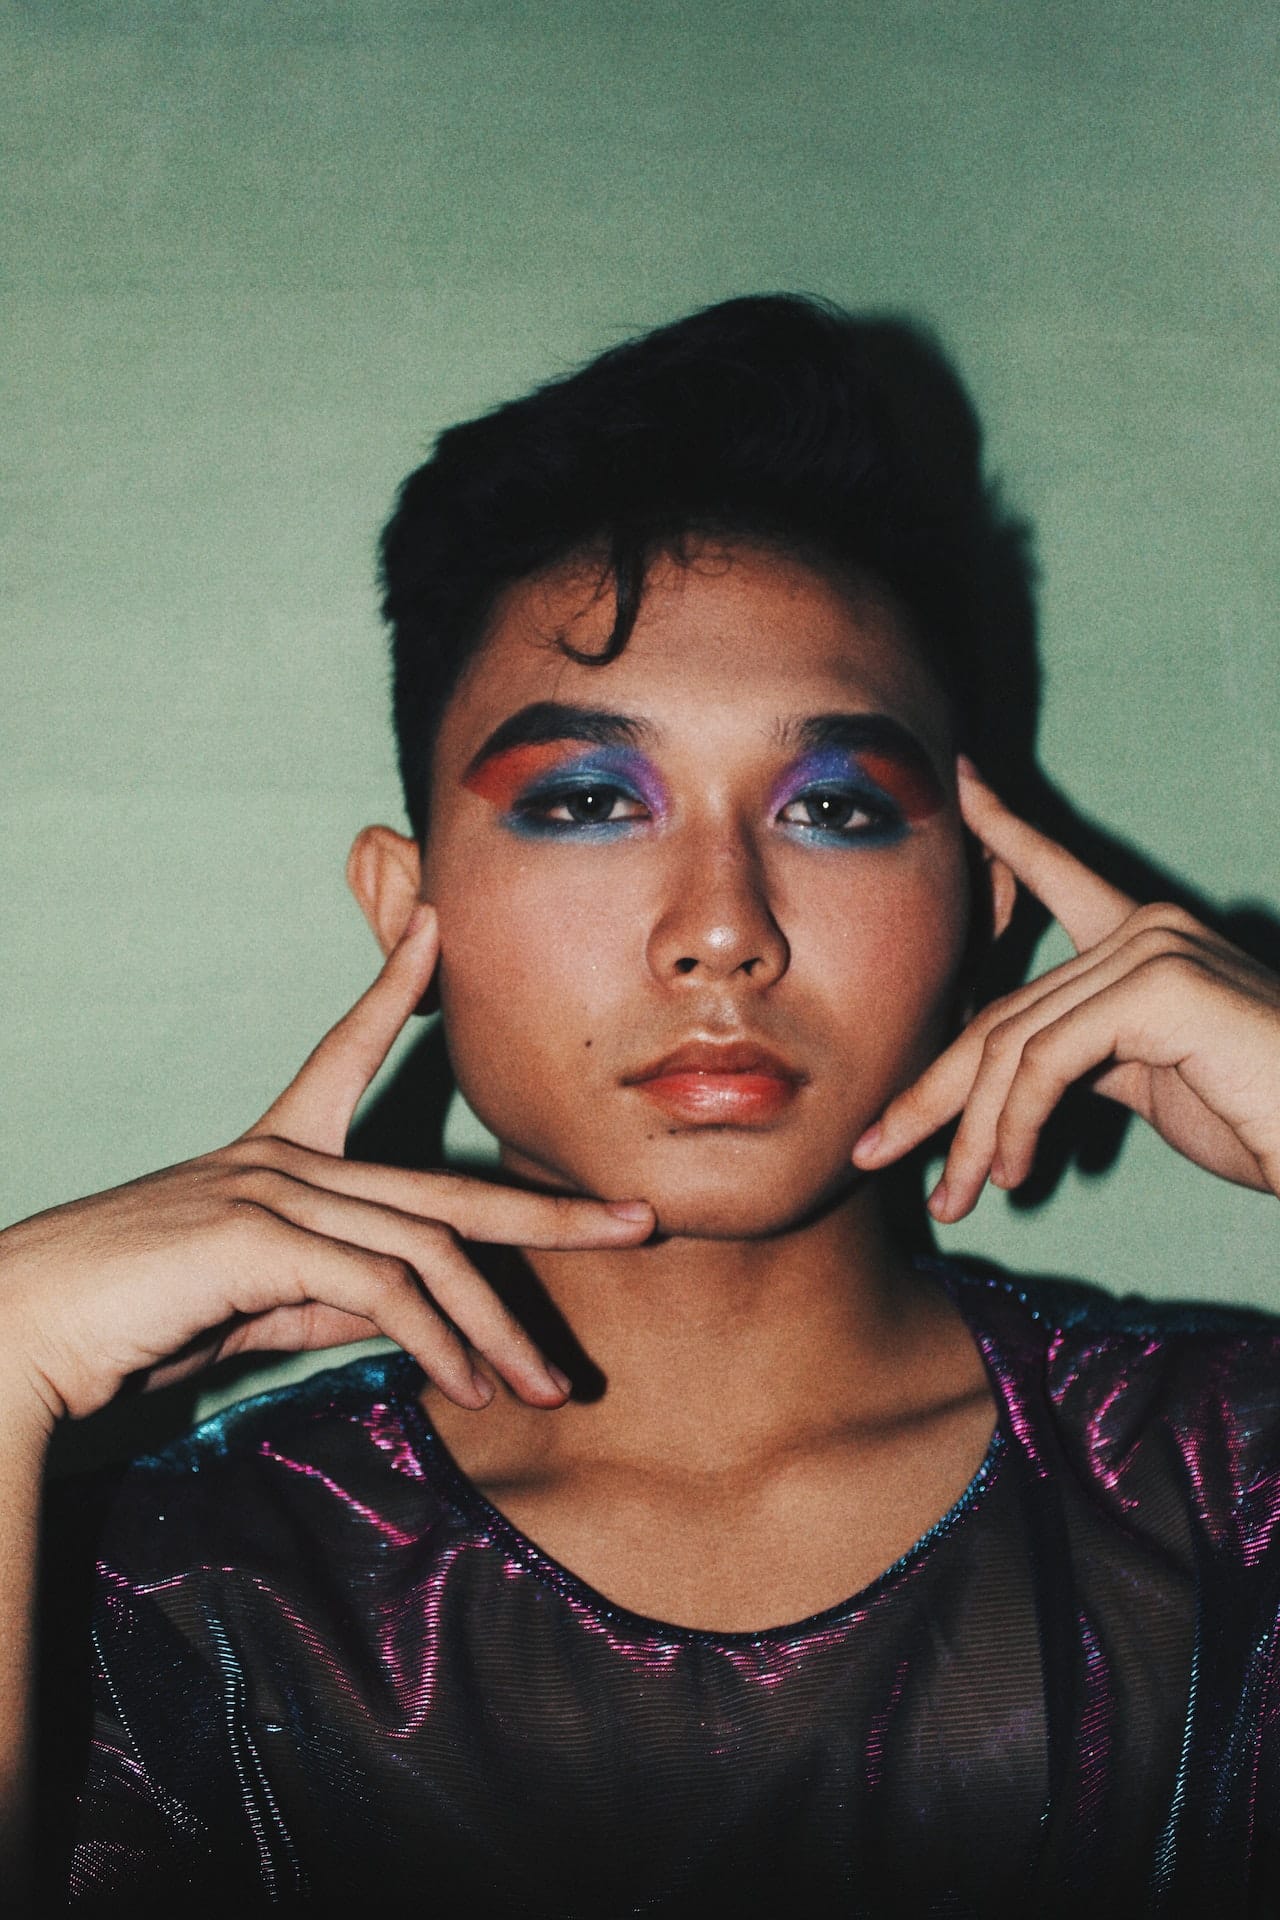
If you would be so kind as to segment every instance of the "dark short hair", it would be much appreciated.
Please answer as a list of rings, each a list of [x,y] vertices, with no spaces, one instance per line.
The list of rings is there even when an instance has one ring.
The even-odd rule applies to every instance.
[[[968,396],[932,338],[902,320],[859,317],[817,298],[786,294],[730,299],[615,346],[581,368],[440,435],[431,458],[406,479],[380,543],[383,610],[392,634],[394,724],[407,813],[419,840],[426,830],[432,751],[443,712],[504,588],[572,556],[595,553],[615,589],[615,623],[600,663],[616,658],[632,631],[652,558],[704,535],[777,545],[840,580],[870,575],[893,593],[953,705],[959,741],[990,767],[993,722],[1014,698],[1028,706],[1022,731],[1034,730],[1035,693],[1029,579],[1021,527],[1003,516],[982,471],[980,427]]]

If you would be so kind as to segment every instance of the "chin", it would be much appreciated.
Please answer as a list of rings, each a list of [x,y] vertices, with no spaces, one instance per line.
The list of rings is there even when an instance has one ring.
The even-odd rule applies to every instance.
[[[537,1184],[612,1200],[644,1198],[655,1208],[658,1236],[716,1240],[761,1240],[792,1231],[837,1206],[861,1183],[846,1154],[824,1166],[782,1151],[776,1142],[761,1155],[762,1135],[737,1136],[729,1132],[702,1135],[693,1156],[622,1148],[602,1166],[598,1151],[562,1168],[504,1146],[503,1159],[510,1171]]]
[[[816,1192],[811,1180],[790,1190],[763,1191],[759,1182],[740,1183],[728,1179],[714,1188],[647,1193],[656,1211],[658,1236],[670,1238],[752,1241],[775,1237],[798,1229],[843,1203],[860,1182],[854,1169],[848,1167]]]

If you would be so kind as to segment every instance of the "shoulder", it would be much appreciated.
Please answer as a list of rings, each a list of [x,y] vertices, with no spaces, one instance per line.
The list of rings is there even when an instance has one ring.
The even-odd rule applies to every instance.
[[[1157,1300],[1139,1294],[1116,1294],[1086,1282],[1048,1277],[1018,1277],[973,1263],[960,1264],[938,1263],[940,1275],[978,1336],[1028,1359],[1036,1356],[1051,1367],[1069,1355],[1080,1365],[1101,1367],[1142,1354],[1199,1371],[1231,1358],[1269,1368],[1280,1353],[1280,1316],[1248,1307],[1187,1300]]]
[[[92,1553],[102,1580],[125,1577],[131,1587],[159,1582],[196,1565],[249,1568],[269,1577],[274,1563],[295,1555],[307,1536],[356,1552],[377,1532],[375,1521],[412,1509],[419,1524],[429,1517],[424,1504],[420,1368],[403,1354],[362,1359],[234,1404],[157,1453],[144,1456],[95,1483],[83,1478],[57,1489],[56,1516],[66,1532],[75,1532],[78,1512],[93,1530]]]
[[[1248,1308],[1115,1295],[1082,1283],[953,1270],[947,1284],[977,1337],[1015,1426],[1042,1467],[1050,1456],[1108,1500],[1127,1510],[1139,1499],[1148,1507],[1156,1486],[1163,1486],[1221,1545],[1231,1541],[1247,1558],[1280,1521],[1280,1317]]]

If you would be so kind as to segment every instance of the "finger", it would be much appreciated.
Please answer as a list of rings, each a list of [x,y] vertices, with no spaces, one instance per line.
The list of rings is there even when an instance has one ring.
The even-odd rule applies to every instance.
[[[888,1166],[933,1135],[962,1109],[980,1065],[987,1026],[974,1022],[911,1084],[891,1100],[874,1125],[867,1129],[851,1149],[854,1165],[867,1170]]]
[[[912,1149],[961,1111],[981,1065],[983,1050],[993,1030],[1040,1007],[1043,1018],[1052,1018],[1074,1000],[1045,1007],[1051,996],[1067,988],[1091,992],[1146,960],[1173,952],[1208,962],[1242,985],[1248,984],[1248,965],[1243,956],[1177,906],[1162,903],[1137,909],[1117,932],[1096,946],[1040,976],[984,1009],[927,1070],[887,1106],[877,1124],[854,1145],[854,1163],[867,1168],[885,1165]]]
[[[990,853],[1003,860],[1023,885],[1048,908],[1080,951],[1090,948],[1117,930],[1134,909],[1136,903],[1056,842],[1006,808],[963,755],[957,760],[959,801],[965,822]]]
[[[867,1169],[887,1166],[920,1144],[963,1111],[969,1116],[965,1140],[960,1142],[962,1163],[969,1141],[979,1138],[978,1123],[989,1114],[989,1089],[1006,1063],[1006,1081],[1016,1064],[1017,1050],[1037,1027],[1134,963],[1112,950],[1099,960],[1095,950],[1055,969],[983,1011],[917,1080],[889,1103],[877,1124],[861,1137],[852,1151],[855,1164]],[[981,1076],[985,1082],[975,1107],[975,1090]]]
[[[1243,1187],[1268,1187],[1263,1166],[1228,1122],[1212,1110],[1182,1079],[1172,1079],[1158,1098],[1162,1115],[1178,1105],[1186,1112],[1188,1132],[1175,1146],[1190,1160]],[[1016,1187],[1029,1176],[1042,1130],[1069,1082],[1056,1086],[1051,1076],[1037,1086],[1035,1074],[1023,1070],[1015,1076],[996,1127],[996,1150],[989,1177],[1000,1187]],[[1092,1081],[1093,1090],[1150,1120],[1151,1069],[1130,1063],[1106,1069]],[[1069,1058],[1063,1055],[1063,1064],[1069,1070]]]
[[[235,1310],[254,1316],[313,1302],[365,1322],[413,1355],[443,1392],[458,1405],[474,1409],[486,1404],[493,1394],[491,1384],[478,1375],[462,1343],[425,1296],[414,1272],[404,1260],[297,1226],[269,1210],[246,1201],[247,1243],[254,1257],[240,1269],[244,1283],[243,1296],[231,1303]]]
[[[999,1127],[1016,1077],[1024,1076],[1032,1090],[1044,1079],[1054,1085],[1059,1099],[1067,1084],[1053,1078],[1056,1067],[1052,1046],[1042,1038],[1075,1009],[1105,996],[1117,983],[1133,977],[1161,949],[1160,936],[1150,932],[1124,943],[1093,964],[1060,969],[1045,979],[1058,983],[987,1028],[975,1064],[972,1044],[965,1049],[972,1080],[962,1095],[962,1117],[930,1205],[937,1217],[958,1218],[971,1209],[997,1160]],[[1105,1052],[1080,1065],[1074,1078],[1107,1060],[1114,1034]],[[1002,1153],[999,1185],[1017,1184],[1006,1177],[1007,1167]]]
[[[519,1396],[537,1405],[562,1402],[567,1390],[563,1375],[553,1371],[538,1347],[457,1245],[449,1227],[375,1203],[313,1187],[277,1170],[261,1169],[245,1177],[242,1188],[258,1205],[310,1232],[394,1256],[412,1266],[433,1302],[495,1368]]]
[[[1115,1052],[1120,1028],[1140,987],[1130,974],[1077,1004],[1036,1031],[1017,1052],[1015,1069],[1006,1077],[994,1071],[990,1089],[983,1090],[970,1137],[962,1144],[957,1132],[955,1165],[950,1157],[929,1204],[936,1218],[954,1223],[972,1210],[988,1175],[1001,1187],[1015,1187],[1030,1171],[1042,1128],[1069,1087]]]
[[[438,953],[437,916],[424,902],[416,908],[402,936],[371,987],[323,1038],[290,1084],[245,1137],[274,1133],[321,1151],[341,1154],[355,1108],[429,984]]]
[[[381,1337],[379,1329],[367,1320],[312,1300],[300,1304],[275,1308],[247,1319],[238,1319],[197,1345],[208,1350],[201,1353],[200,1368],[224,1359],[254,1352],[300,1353],[345,1346]],[[193,1368],[190,1351],[151,1368],[146,1376],[148,1391],[192,1378]]]
[[[1192,1028],[1184,1001],[1190,985],[1199,996],[1203,982],[1223,978],[1206,957],[1159,946],[1153,933],[1132,940],[1084,974],[1078,975],[1017,1017],[1000,1023],[989,1035],[941,1179],[929,1204],[937,1217],[955,1221],[971,1210],[988,1176],[1004,1187],[1015,1186],[1030,1170],[1041,1128],[1069,1086],[1094,1069],[1108,1065],[1107,1094],[1152,1119],[1146,1097],[1137,1097],[1108,1063],[1143,1063],[1141,1086],[1148,1086],[1150,1067],[1177,1068]],[[1177,959],[1178,1005],[1156,986],[1158,965],[1165,980],[1170,960]]]
[[[970,1213],[989,1177],[1002,1187],[1016,1185],[1029,1170],[1036,1139],[1030,1140],[1028,1157],[1016,1154],[1005,1123],[1016,1088],[1039,1118],[1037,1131],[1071,1082],[1109,1057],[1112,1041],[1109,1037],[1101,1054],[1075,1063],[1066,1075],[1057,1047],[1066,1023],[1080,1005],[1093,1003],[1065,989],[1022,1018],[1001,1024],[989,1034],[940,1177],[929,1200],[929,1209],[937,1219],[953,1222]],[[1026,1139],[1018,1135],[1019,1144],[1026,1149]]]
[[[650,1236],[656,1219],[650,1204],[636,1200],[611,1202],[578,1196],[540,1194],[445,1171],[419,1172],[348,1160],[302,1148],[287,1140],[248,1136],[231,1151],[245,1166],[272,1165],[313,1186],[384,1204],[421,1219],[444,1223],[465,1240],[533,1248],[572,1250],[639,1244]]]
[[[365,1342],[382,1337],[379,1328],[365,1318],[312,1301],[296,1306],[280,1308],[253,1320],[241,1322],[225,1336],[220,1345],[219,1358],[250,1352],[308,1352]]]

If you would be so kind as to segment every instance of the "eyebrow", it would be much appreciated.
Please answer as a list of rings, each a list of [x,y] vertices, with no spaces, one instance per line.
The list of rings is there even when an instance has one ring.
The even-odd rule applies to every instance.
[[[920,741],[907,726],[886,714],[834,712],[789,720],[780,724],[776,736],[780,745],[787,750],[805,753],[829,747],[851,752],[873,748],[935,773],[931,758]]]
[[[572,740],[597,745],[633,745],[656,742],[661,736],[658,728],[637,716],[569,703],[541,701],[523,707],[499,724],[487,737],[468,764],[463,778],[469,778],[489,761],[513,748]],[[883,713],[833,712],[782,721],[775,730],[775,739],[782,750],[800,753],[829,748],[855,752],[861,749],[877,749],[934,772],[931,758],[915,735],[902,723]]]
[[[472,777],[486,762],[514,748],[572,739],[596,745],[634,745],[644,741],[653,742],[659,731],[643,719],[606,710],[557,702],[537,702],[522,708],[507,718],[488,736],[469,763],[463,779]]]

